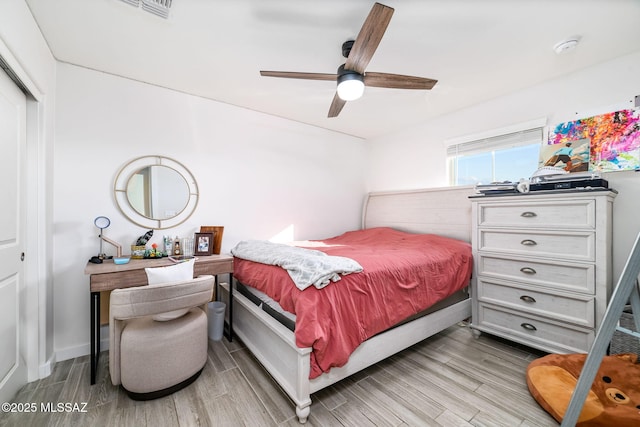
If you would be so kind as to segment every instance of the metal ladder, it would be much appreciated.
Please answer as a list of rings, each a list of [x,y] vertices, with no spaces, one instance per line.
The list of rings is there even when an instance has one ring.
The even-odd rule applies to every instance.
[[[587,395],[592,385],[608,346],[616,330],[632,335],[640,340],[640,334],[619,326],[618,322],[625,306],[629,300],[632,309],[636,331],[640,331],[640,292],[637,285],[640,268],[640,233],[639,233],[612,296],[591,348],[589,352],[560,427],[574,427],[581,412]]]

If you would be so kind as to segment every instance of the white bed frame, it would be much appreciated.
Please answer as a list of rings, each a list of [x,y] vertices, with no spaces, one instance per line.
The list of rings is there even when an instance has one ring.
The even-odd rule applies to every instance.
[[[305,423],[310,413],[311,400],[310,395],[384,359],[421,341],[471,316],[471,305],[468,299],[372,337],[360,345],[350,357],[348,364],[309,380],[311,348],[300,348],[296,346],[294,333],[275,320],[265,312],[238,292],[234,292],[233,321],[234,335],[238,336],[295,403],[299,423]],[[471,232],[471,204],[468,196],[474,194],[473,187],[449,187],[434,189],[369,193],[366,199],[363,211],[363,228],[386,226],[409,232],[438,234],[470,242]],[[228,298],[228,287],[223,283],[223,297]]]

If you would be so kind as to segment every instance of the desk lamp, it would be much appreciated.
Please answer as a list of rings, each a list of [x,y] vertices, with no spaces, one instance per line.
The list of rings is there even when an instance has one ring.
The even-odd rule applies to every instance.
[[[100,252],[98,256],[100,260],[108,258],[103,252],[103,241],[112,244],[116,249],[116,257],[122,257],[122,246],[116,242],[108,238],[103,235],[103,230],[109,226],[110,222],[109,218],[102,216],[97,216],[94,221],[95,226],[101,230],[99,235],[100,241]]]

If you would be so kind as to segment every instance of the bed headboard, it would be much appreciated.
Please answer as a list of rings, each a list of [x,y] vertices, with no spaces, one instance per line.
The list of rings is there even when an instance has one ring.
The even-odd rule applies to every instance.
[[[389,227],[408,232],[437,234],[469,242],[471,241],[471,203],[468,197],[476,193],[473,186],[458,186],[416,190],[381,192],[373,192],[368,194],[364,204],[362,224],[364,228],[383,227]]]

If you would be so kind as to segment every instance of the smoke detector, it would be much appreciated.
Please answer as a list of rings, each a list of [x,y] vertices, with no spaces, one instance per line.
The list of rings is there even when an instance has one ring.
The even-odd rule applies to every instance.
[[[557,54],[561,54],[574,49],[578,45],[580,41],[580,36],[573,36],[562,41],[554,45],[553,49]]]

